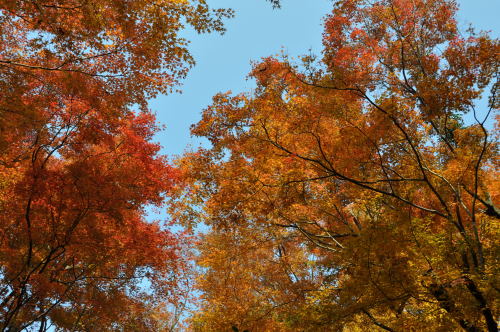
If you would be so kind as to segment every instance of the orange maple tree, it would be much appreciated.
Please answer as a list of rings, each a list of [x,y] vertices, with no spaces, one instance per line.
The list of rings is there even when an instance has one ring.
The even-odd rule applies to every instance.
[[[203,291],[200,312],[193,318],[193,327],[199,331],[246,330],[362,331],[371,330],[404,331],[497,331],[498,303],[498,239],[499,201],[497,124],[492,126],[491,116],[499,106],[499,41],[476,31],[459,32],[455,18],[457,3],[446,0],[340,0],[325,21],[323,58],[305,57],[300,65],[293,66],[286,59],[268,58],[255,65],[252,75],[257,81],[257,89],[249,95],[218,94],[192,133],[209,139],[213,147],[186,155],[180,162],[190,183],[178,202],[179,217],[189,224],[199,217],[211,227],[200,250],[199,288]],[[473,120],[463,120],[466,113]]]
[[[194,62],[187,49],[187,41],[178,35],[187,24],[199,32],[223,31],[222,19],[233,14],[228,10],[210,10],[204,1],[171,0],[139,1],[108,0],[96,1],[74,0],[45,0],[23,1],[0,0],[0,331],[45,330],[52,328],[68,331],[159,331],[169,318],[160,304],[164,302],[175,302],[176,288],[184,267],[180,254],[186,241],[181,234],[172,234],[164,222],[146,222],[146,206],[162,206],[166,194],[177,184],[178,174],[159,153],[160,146],[151,140],[158,129],[154,116],[147,108],[147,99],[173,89]]]

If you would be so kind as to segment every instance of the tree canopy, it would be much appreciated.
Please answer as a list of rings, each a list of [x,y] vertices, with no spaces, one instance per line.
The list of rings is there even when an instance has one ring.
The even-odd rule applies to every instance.
[[[179,163],[187,183],[175,207],[183,223],[204,222],[210,227],[199,248],[201,308],[192,321],[194,331],[248,330],[253,331],[452,331],[497,331],[498,303],[498,221],[499,217],[498,146],[498,122],[492,125],[493,114],[498,108],[499,41],[475,30],[459,31],[456,20],[457,3],[446,0],[338,0],[325,22],[323,57],[305,56],[298,65],[284,58],[269,57],[255,64],[251,75],[258,82],[255,91],[240,95],[218,94],[200,122],[192,127],[192,134],[207,138],[212,145],[186,155]],[[472,115],[473,121],[464,121],[464,114]]]
[[[256,89],[243,94],[219,93],[191,131],[210,143],[170,163],[153,136],[161,129],[147,103],[153,97],[176,90],[194,62],[181,31],[188,27],[199,33],[224,32],[223,20],[234,15],[231,9],[211,9],[205,0],[0,0],[0,331],[179,331],[179,319],[188,318],[187,331],[497,331],[499,288],[499,236],[500,199],[498,130],[500,42],[487,33],[458,29],[455,0],[337,0],[324,22],[322,56],[310,54],[295,62],[284,56],[267,57],[254,64],[250,75],[257,83]],[[169,220],[149,221],[148,210],[167,208]],[[187,304],[185,293],[194,288],[200,299],[194,306]],[[208,225],[198,239],[193,229],[202,224]],[[273,8],[280,8],[280,0],[268,0]],[[194,311],[191,317],[181,311],[188,306]]]
[[[194,62],[187,49],[187,41],[178,35],[187,24],[199,32],[223,32],[222,19],[232,15],[231,10],[210,10],[204,0],[180,1],[174,0],[140,1],[107,0],[99,1],[62,0],[8,1],[2,0],[0,7],[0,330],[11,332],[25,330],[47,331],[51,328],[68,331],[158,331],[166,318],[162,303],[174,303],[184,267],[181,255],[186,239],[180,234],[171,234],[165,222],[146,222],[146,206],[161,206],[166,195],[178,182],[178,173],[159,152],[160,146],[151,140],[158,128],[154,116],[147,108],[147,99],[174,88]]]

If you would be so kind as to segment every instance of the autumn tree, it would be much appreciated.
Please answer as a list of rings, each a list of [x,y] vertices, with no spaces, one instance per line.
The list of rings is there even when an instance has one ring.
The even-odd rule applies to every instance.
[[[455,17],[458,5],[450,0],[340,0],[325,21],[323,58],[305,57],[297,67],[285,59],[267,58],[256,64],[251,74],[258,81],[255,92],[240,95],[218,94],[192,133],[209,139],[212,146],[187,155],[180,162],[190,185],[177,202],[186,224],[201,219],[211,227],[198,258],[203,269],[198,282],[203,293],[200,312],[195,318],[193,327],[205,331],[237,330],[376,331],[497,331],[498,307],[498,197],[498,122],[493,126],[492,116],[498,108],[499,41],[475,30],[459,31]]]
[[[20,1],[0,0],[0,330],[5,331],[37,330],[46,331],[51,327],[67,331],[159,331],[166,320],[161,303],[174,301],[183,266],[180,256],[186,241],[181,235],[170,233],[165,222],[146,222],[146,206],[162,206],[166,194],[177,184],[178,174],[159,153],[160,146],[151,140],[158,129],[154,116],[147,108],[147,99],[172,90],[194,62],[187,49],[187,42],[178,35],[187,25],[199,32],[223,32],[222,19],[232,15],[229,10],[210,10],[204,0],[123,1],[49,0]]]
[[[205,300],[192,317],[192,329],[196,331],[228,331],[237,329],[241,331],[270,331],[283,332],[296,330],[287,322],[291,313],[299,310],[298,306],[304,301],[305,290],[315,288],[317,278],[321,277],[320,272],[309,268],[308,252],[297,245],[292,235],[287,237],[279,229],[274,233],[262,229],[258,227],[232,227],[219,232],[211,232],[202,238],[198,263],[202,271],[198,279],[198,287],[204,290],[200,297]]]

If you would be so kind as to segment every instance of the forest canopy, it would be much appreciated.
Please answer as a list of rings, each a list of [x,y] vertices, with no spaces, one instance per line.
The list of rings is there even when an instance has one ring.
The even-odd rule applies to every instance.
[[[458,4],[452,0],[336,0],[323,22],[323,51],[292,60],[287,56],[267,56],[254,63],[250,75],[257,87],[245,93],[218,93],[190,132],[207,143],[170,162],[155,139],[161,127],[148,103],[155,97],[177,90],[195,61],[189,50],[186,29],[201,33],[225,33],[224,20],[233,16],[232,9],[211,9],[205,0],[32,0],[0,0],[0,331],[50,331],[494,331],[498,331],[500,193],[498,155],[500,41],[489,33],[458,27],[457,18]],[[168,211],[164,220],[151,221],[150,210]],[[286,2],[267,0],[270,10],[286,6]]]
[[[175,88],[194,62],[180,33],[187,24],[198,32],[223,31],[222,19],[233,15],[231,10],[211,10],[204,1],[181,1],[173,0],[139,1],[106,0],[98,1],[63,0],[59,1],[40,0],[26,1],[0,0],[0,331],[156,331],[169,328],[172,314],[166,311],[166,303],[176,307],[186,259],[182,254],[186,236],[169,231],[168,223],[146,221],[146,206],[162,207],[169,192],[179,181],[178,171],[159,152],[161,146],[151,140],[159,127],[147,105],[148,99]]]
[[[491,123],[498,106],[499,42],[482,32],[458,30],[456,18],[457,4],[449,0],[348,0],[335,2],[333,12],[325,18],[322,57],[306,56],[294,64],[286,58],[268,57],[255,64],[251,76],[258,82],[255,91],[236,95],[219,93],[192,130],[192,134],[209,139],[211,146],[188,154],[179,162],[188,184],[178,203],[181,218],[187,223],[203,221],[211,227],[199,245],[201,308],[191,320],[195,331],[247,330],[252,331],[456,331],[497,331],[498,303],[498,188],[498,126]],[[473,121],[464,121],[464,114],[472,114]]]

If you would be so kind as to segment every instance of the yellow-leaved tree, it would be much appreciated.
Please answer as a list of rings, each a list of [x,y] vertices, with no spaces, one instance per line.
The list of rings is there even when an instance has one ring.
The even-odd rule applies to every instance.
[[[497,127],[491,124],[498,103],[499,42],[485,33],[459,32],[455,18],[457,4],[448,0],[340,0],[325,21],[323,58],[304,57],[301,66],[293,66],[285,59],[267,58],[255,65],[251,75],[258,81],[255,92],[240,95],[218,94],[192,133],[209,139],[213,146],[186,155],[180,162],[189,185],[177,205],[186,224],[200,218],[211,227],[200,248],[199,262],[202,270],[198,284],[202,292],[201,310],[193,319],[193,329],[203,331],[242,330],[261,331],[362,331],[373,330],[402,331],[497,331],[498,299],[498,240],[499,200]]]

